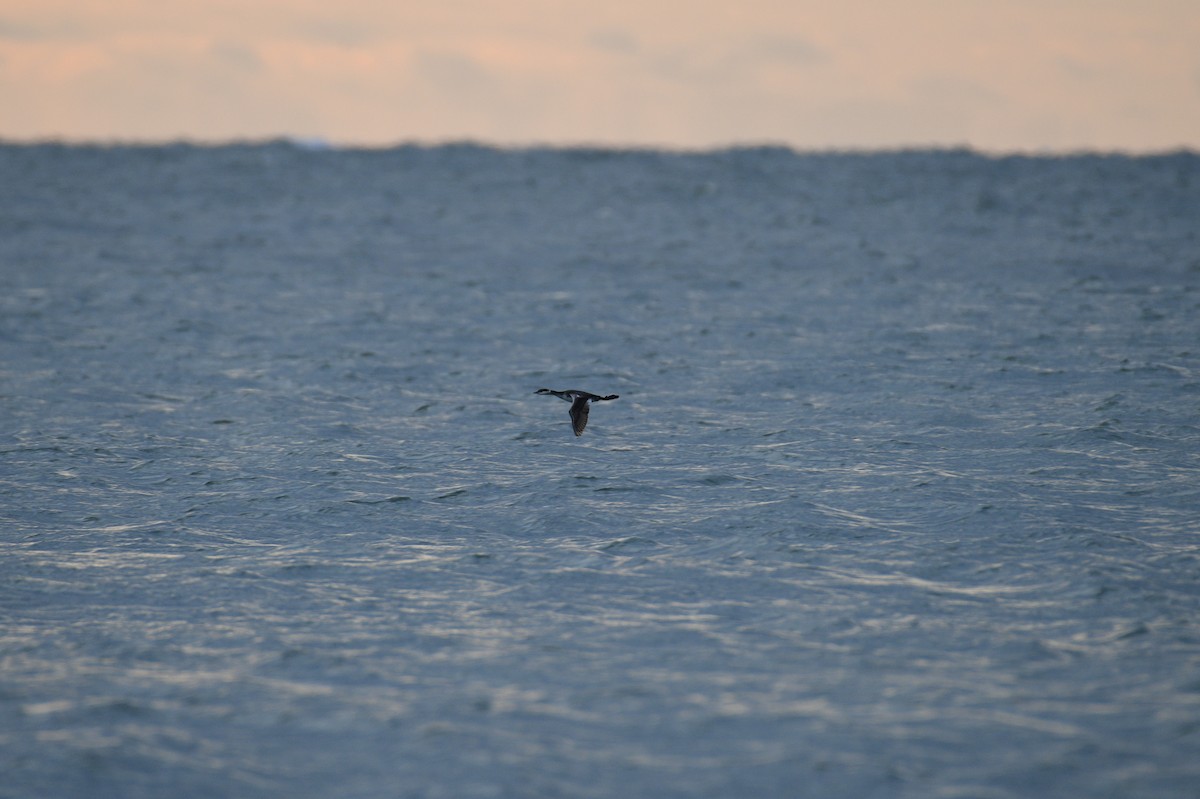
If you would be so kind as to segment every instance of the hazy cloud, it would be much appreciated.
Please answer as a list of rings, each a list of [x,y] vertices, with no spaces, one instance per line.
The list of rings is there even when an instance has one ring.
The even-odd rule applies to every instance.
[[[477,92],[485,88],[489,82],[488,72],[479,62],[470,56],[455,52],[434,52],[424,51],[417,54],[415,61],[415,71],[418,76],[438,88],[450,92]]]
[[[379,26],[368,19],[359,19],[348,17],[303,19],[293,23],[290,27],[294,34],[306,40],[346,47],[360,47],[381,40],[383,33]]]
[[[963,108],[994,105],[1003,101],[1002,95],[988,86],[976,81],[953,74],[942,73],[920,76],[909,84],[914,98],[921,101]]]
[[[263,64],[262,60],[254,50],[242,44],[233,42],[216,42],[210,48],[210,52],[220,63],[245,72],[258,72],[262,70]]]
[[[753,62],[774,62],[797,66],[805,66],[825,62],[828,57],[824,51],[807,40],[799,37],[773,34],[767,34],[754,37],[740,51],[740,59]]]
[[[593,31],[588,37],[588,42],[592,47],[606,52],[627,55],[635,54],[640,50],[638,40],[634,36],[626,31],[618,29],[605,29]]]
[[[1095,81],[1101,77],[1101,71],[1093,65],[1085,63],[1079,59],[1063,56],[1059,56],[1054,63],[1059,72],[1073,79],[1083,81]]]
[[[647,62],[653,71],[666,79],[702,88],[707,84],[725,85],[740,84],[750,88],[758,81],[763,71],[770,69],[804,69],[824,62],[827,56],[818,48],[800,37],[765,34],[733,42],[698,43],[649,56]]]
[[[47,21],[43,22],[23,21],[17,21],[10,19],[0,18],[0,40],[5,39],[15,41],[44,41],[69,38],[76,38],[83,35],[84,29],[77,24],[64,21]]]

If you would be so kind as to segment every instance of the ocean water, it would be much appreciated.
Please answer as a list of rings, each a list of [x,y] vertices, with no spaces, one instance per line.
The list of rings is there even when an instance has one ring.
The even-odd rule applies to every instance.
[[[215,147],[0,145],[0,797],[17,797],[906,797],[1197,797],[1200,787],[1200,155],[989,157],[965,151],[800,154],[770,147],[698,153],[449,146],[340,151],[276,142]],[[565,402],[532,393],[541,386],[621,395],[594,408],[584,436],[572,436]]]

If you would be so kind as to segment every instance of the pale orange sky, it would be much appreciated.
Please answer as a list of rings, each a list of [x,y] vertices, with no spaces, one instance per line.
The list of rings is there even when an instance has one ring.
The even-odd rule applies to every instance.
[[[439,0],[419,3],[402,0],[0,0],[0,139],[219,140],[292,136],[368,145],[465,139],[502,144],[589,144],[703,147],[736,143],[784,143],[800,149],[964,145],[991,151],[1200,149],[1200,0],[744,0],[719,2],[671,0]]]

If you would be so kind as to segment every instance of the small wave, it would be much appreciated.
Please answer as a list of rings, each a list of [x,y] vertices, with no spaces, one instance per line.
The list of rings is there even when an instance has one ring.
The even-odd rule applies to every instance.
[[[352,504],[366,505],[371,506],[389,504],[410,501],[411,497],[404,495],[396,495],[383,498],[358,498],[347,501]]]

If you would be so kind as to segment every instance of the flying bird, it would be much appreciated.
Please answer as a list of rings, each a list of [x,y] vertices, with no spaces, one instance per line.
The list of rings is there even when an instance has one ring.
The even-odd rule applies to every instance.
[[[558,391],[540,387],[535,393],[541,395],[552,395],[572,403],[569,412],[575,436],[581,436],[587,424],[589,412],[589,402],[616,400],[620,395],[602,396],[579,390],[568,390]]]

